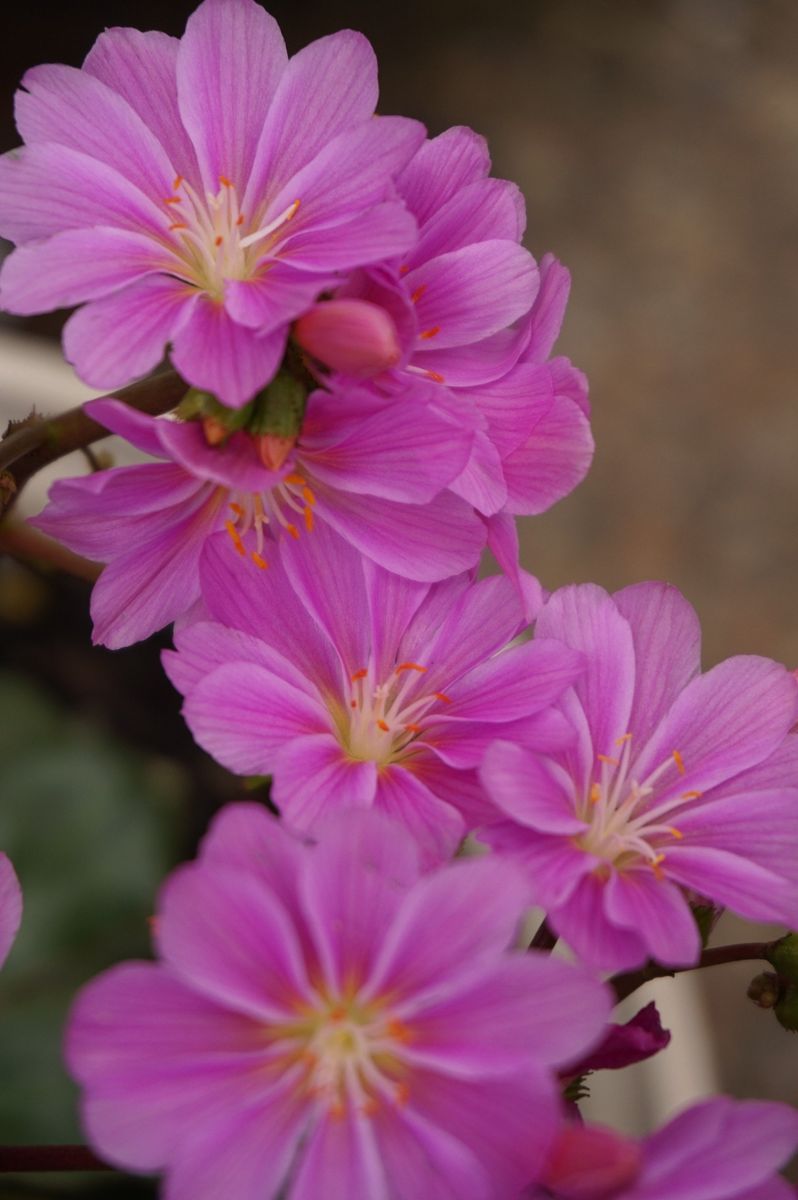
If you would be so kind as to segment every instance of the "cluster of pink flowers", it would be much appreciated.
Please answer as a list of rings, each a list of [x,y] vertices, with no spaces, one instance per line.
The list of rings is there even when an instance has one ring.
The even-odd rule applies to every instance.
[[[698,617],[675,588],[648,582],[611,595],[590,584],[546,593],[519,565],[516,516],[542,513],[583,479],[593,452],[585,377],[554,350],[568,295],[569,273],[549,255],[538,264],[522,244],[525,205],[515,185],[492,177],[484,140],[462,127],[431,138],[417,121],[376,115],[376,62],[367,40],[349,30],[317,41],[289,59],[276,23],[254,0],[202,0],[180,40],[123,28],[105,31],[80,69],[49,65],[26,74],[15,111],[24,147],[0,160],[0,234],[17,245],[0,272],[1,306],[21,314],[81,304],[64,329],[65,354],[86,383],[114,390],[149,373],[167,353],[188,392],[176,415],[152,418],[108,397],[87,405],[91,417],[157,461],[58,481],[36,526],[104,567],[91,598],[95,641],[117,649],[174,623],[174,647],[163,659],[196,742],[236,775],[268,776],[279,821],[255,804],[230,805],[218,816],[197,857],[165,883],[154,924],[158,962],[123,964],[88,984],[76,1001],[67,1036],[67,1062],[84,1091],[83,1119],[93,1146],[110,1162],[133,1171],[164,1171],[170,1200],[454,1200],[774,1200],[793,1193],[775,1174],[798,1144],[798,1116],[782,1106],[709,1101],[641,1143],[571,1121],[561,1080],[656,1053],[668,1038],[648,1009],[626,1027],[608,1026],[612,995],[598,972],[697,964],[702,944],[694,913],[698,900],[756,921],[798,922],[798,681],[782,665],[747,655],[700,673]],[[521,918],[535,904],[580,961],[569,965],[520,943]],[[0,959],[20,922],[19,887],[0,857]],[[468,834],[487,852],[454,862]],[[502,573],[476,578],[487,547]]]

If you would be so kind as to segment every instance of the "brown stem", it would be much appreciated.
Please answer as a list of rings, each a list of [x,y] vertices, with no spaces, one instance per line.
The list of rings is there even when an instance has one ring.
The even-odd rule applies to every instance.
[[[51,418],[43,418],[10,433],[0,443],[0,475],[6,476],[1,492],[7,493],[5,502],[0,498],[0,511],[9,507],[29,478],[44,466],[75,450],[82,449],[110,435],[107,429],[90,418],[80,406]],[[168,370],[118,391],[114,396],[140,412],[155,416],[173,409],[185,395],[188,386],[173,370]]]
[[[98,1158],[88,1147],[81,1145],[25,1145],[21,1146],[0,1146],[0,1173],[29,1172],[73,1172],[114,1171],[115,1169]]]
[[[646,983],[658,978],[672,977],[683,972],[738,961],[757,961],[766,960],[776,941],[733,944],[704,950],[698,962],[691,967],[667,968],[652,963],[637,971],[621,974],[608,981],[613,988],[618,1002],[624,999]]]
[[[0,525],[0,554],[6,553],[19,561],[28,565],[49,567],[92,582],[97,579],[102,569],[101,565],[92,562],[72,552],[51,538],[21,522],[9,521]]]

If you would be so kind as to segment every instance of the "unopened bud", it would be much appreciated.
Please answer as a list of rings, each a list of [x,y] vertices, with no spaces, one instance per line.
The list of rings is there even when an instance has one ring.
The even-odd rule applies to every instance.
[[[253,410],[247,424],[248,431],[256,437],[268,435],[275,439],[290,439],[293,445],[301,430],[307,399],[307,388],[288,371],[281,370],[267,386],[252,400]]]
[[[798,987],[792,984],[787,984],[780,999],[774,1008],[774,1012],[779,1022],[784,1029],[793,1032],[798,1032]]]
[[[782,992],[782,985],[777,974],[770,972],[764,972],[754,977],[747,989],[748,998],[757,1006],[764,1009],[774,1008],[778,1002]]]
[[[254,440],[260,460],[267,469],[277,471],[282,467],[296,444],[296,438],[290,437],[281,437],[269,434],[255,435]]]
[[[766,956],[767,960],[781,976],[794,983],[798,983],[798,934],[790,933],[773,944]]]
[[[609,1129],[599,1126],[573,1124],[562,1127],[551,1152],[542,1179],[544,1186],[559,1200],[607,1200],[636,1179],[641,1166],[641,1152],[638,1144]]]
[[[390,314],[380,306],[364,300],[343,298],[318,303],[300,318],[294,326],[293,335],[297,343],[317,360],[334,370],[355,378],[366,379],[379,374],[397,365],[401,358],[401,349],[397,328]]]
[[[219,421],[214,417],[206,417],[202,419],[203,433],[208,444],[212,446],[220,445],[229,435],[230,431]]]

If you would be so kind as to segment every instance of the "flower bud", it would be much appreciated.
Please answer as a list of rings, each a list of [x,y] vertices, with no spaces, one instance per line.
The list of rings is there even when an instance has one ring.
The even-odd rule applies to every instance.
[[[772,972],[763,972],[754,977],[747,989],[748,998],[757,1006],[764,1009],[774,1008],[778,1002],[782,992],[782,985],[777,975]]]
[[[576,1124],[562,1127],[551,1151],[542,1181],[544,1185],[559,1200],[610,1200],[621,1189],[633,1182],[639,1173],[642,1152],[636,1143],[604,1127]]]
[[[798,983],[798,934],[790,933],[773,944],[767,955],[767,960],[781,976],[794,983]]]
[[[779,1022],[785,1030],[798,1033],[798,987],[789,983],[784,989],[781,997],[774,1007],[774,1012]]]
[[[295,322],[293,334],[296,342],[317,360],[334,370],[355,378],[366,379],[391,368],[401,360],[401,349],[396,325],[387,311],[380,306],[364,300],[343,298],[318,303]]]
[[[254,435],[254,440],[260,460],[267,469],[274,471],[279,470],[283,465],[296,444],[296,437],[282,437],[270,434]]]

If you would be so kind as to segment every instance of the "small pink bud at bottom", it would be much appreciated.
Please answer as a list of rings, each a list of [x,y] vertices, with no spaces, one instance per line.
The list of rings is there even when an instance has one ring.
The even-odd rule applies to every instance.
[[[281,468],[292,451],[296,443],[296,438],[265,434],[254,436],[257,450],[262,463],[267,469],[275,471]]]
[[[641,1151],[636,1143],[604,1127],[572,1124],[564,1127],[560,1132],[551,1151],[542,1182],[558,1200],[611,1200],[622,1189],[634,1181],[638,1174],[641,1162]]]
[[[317,360],[334,370],[356,378],[369,378],[395,366],[401,359],[401,349],[397,330],[393,319],[385,309],[373,303],[357,299],[335,299],[318,303],[296,322],[293,332],[296,342]]]
[[[214,446],[220,445],[229,435],[229,430],[220,422],[216,418],[210,417],[205,417],[202,421],[203,432],[206,440],[209,445]]]

